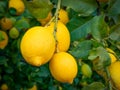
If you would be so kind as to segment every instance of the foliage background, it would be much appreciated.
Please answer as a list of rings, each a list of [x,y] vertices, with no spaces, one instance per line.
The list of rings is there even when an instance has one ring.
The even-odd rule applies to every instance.
[[[22,88],[25,90],[28,88],[30,88],[35,84],[37,85],[38,89],[39,90],[89,90],[95,90],[95,89],[99,90],[108,89],[108,82],[101,76],[97,74],[93,67],[99,69],[103,69],[110,64],[110,57],[109,57],[105,48],[108,47],[112,49],[116,52],[117,57],[120,58],[120,9],[119,11],[120,5],[120,0],[110,0],[107,2],[99,2],[96,0],[62,0],[61,8],[62,8],[66,9],[69,14],[69,21],[66,25],[70,32],[71,36],[71,45],[69,50],[67,51],[70,53],[75,57],[78,64],[79,71],[76,78],[74,80],[73,84],[61,83],[55,80],[51,75],[48,67],[48,63],[40,67],[35,67],[30,65],[26,63],[21,55],[19,45],[20,45],[20,41],[26,30],[31,27],[38,25],[42,25],[35,19],[37,18],[41,18],[46,17],[46,16],[50,10],[52,10],[53,15],[56,9],[57,0],[46,0],[46,1],[43,6],[38,9],[38,11],[39,13],[34,13],[33,11],[37,9],[34,9],[33,6],[35,3],[39,1],[40,0],[35,0],[36,2],[31,5],[30,6],[29,1],[25,0],[24,0],[26,7],[25,11],[22,15],[18,16],[14,16],[14,11],[8,9],[8,1],[10,0],[0,0],[0,18],[5,17],[7,17],[15,19],[14,27],[18,29],[20,33],[19,38],[15,39],[13,39],[9,38],[9,42],[6,48],[2,50],[1,48],[0,51],[0,85],[4,83],[5,83],[9,86],[10,90],[19,90]],[[81,62],[87,63],[92,69],[92,76],[89,78],[84,76],[81,71]],[[93,66],[92,61],[92,60],[96,58],[98,56],[100,57],[100,61],[94,66]],[[43,0],[38,4],[43,4]],[[87,83],[89,85],[84,85]],[[30,10],[32,8],[31,12]]]

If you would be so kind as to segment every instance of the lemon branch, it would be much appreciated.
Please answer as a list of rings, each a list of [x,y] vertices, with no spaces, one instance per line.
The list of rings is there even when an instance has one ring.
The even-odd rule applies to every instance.
[[[61,3],[61,0],[58,0],[58,2],[55,14],[54,13],[55,22],[54,20],[55,23],[54,28],[54,32],[53,32],[56,43],[56,52],[58,52],[57,43],[58,43],[56,34],[57,30],[58,17],[59,12]]]
[[[111,77],[107,66],[106,69],[106,73],[108,78],[109,90],[114,90],[112,88]]]

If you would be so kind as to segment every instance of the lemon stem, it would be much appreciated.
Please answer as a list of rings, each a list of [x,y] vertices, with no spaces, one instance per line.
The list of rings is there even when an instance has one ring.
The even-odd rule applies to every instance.
[[[56,43],[56,52],[58,52],[58,48],[57,45],[58,43],[56,34],[57,30],[58,17],[59,12],[61,3],[61,0],[58,0],[56,11],[54,16],[55,18],[55,19],[54,32],[53,32]]]
[[[109,90],[114,90],[112,88],[111,77],[107,66],[106,69],[106,73],[108,78]]]

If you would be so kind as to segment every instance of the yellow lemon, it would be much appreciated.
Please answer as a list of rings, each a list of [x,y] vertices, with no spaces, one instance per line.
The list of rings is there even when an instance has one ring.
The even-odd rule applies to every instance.
[[[49,22],[52,17],[51,11],[49,14],[48,12],[48,16],[46,18],[42,19],[37,19],[41,24],[43,26]]]
[[[1,19],[0,22],[2,30],[8,30],[12,28],[13,24],[11,20],[12,19],[10,19],[6,17],[5,17]]]
[[[38,90],[36,85],[33,85],[33,87],[27,90]]]
[[[0,90],[8,90],[8,88],[7,84],[2,84]]]
[[[57,26],[57,30],[55,34],[56,34],[57,46],[57,50],[61,52],[63,51],[67,51],[69,49],[70,43],[70,34],[68,29],[67,28],[62,22],[58,21]],[[55,23],[53,21],[48,27],[47,25],[47,30],[48,30],[52,33],[54,33],[54,27]]]
[[[59,17],[58,15],[60,21],[65,24],[68,23],[69,19],[67,11],[63,10],[65,9],[60,9],[59,13]]]
[[[14,8],[16,11],[16,15],[19,15],[23,13],[25,9],[25,6],[22,0],[9,0],[9,4],[8,2],[9,8]]]
[[[8,42],[8,36],[6,32],[0,30],[0,49],[3,49],[7,46]]]
[[[76,61],[73,56],[66,52],[57,52],[59,53],[55,53],[50,61],[49,65],[50,71],[53,77],[57,80],[63,83],[68,83],[72,84],[73,81],[77,74],[78,69]]]
[[[112,50],[113,49],[107,48],[106,49],[108,52],[111,59],[111,63],[114,63],[117,59],[114,54],[116,53]]]
[[[120,61],[117,61],[113,63],[109,66],[109,71],[113,82],[115,85],[117,89],[115,90],[120,90]]]
[[[47,30],[43,27],[39,26],[35,26],[35,27],[30,28],[24,35],[21,41],[20,47],[22,55],[26,61],[30,64],[35,66],[39,66],[48,62],[51,58],[52,57],[55,50],[55,40],[52,34]]]

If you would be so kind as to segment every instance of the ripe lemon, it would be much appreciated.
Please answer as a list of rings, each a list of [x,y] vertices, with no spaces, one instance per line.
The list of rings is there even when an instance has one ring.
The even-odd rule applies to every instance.
[[[107,50],[109,55],[111,59],[111,63],[114,63],[117,59],[114,54],[116,53],[112,50],[113,49],[107,48],[105,49]]]
[[[59,13],[59,17],[58,15],[60,21],[65,24],[68,23],[69,19],[67,11],[63,10],[65,9],[60,9]]]
[[[115,90],[120,90],[120,61],[115,61],[117,62],[112,63],[109,68],[109,70],[112,80],[115,85],[117,89]]]
[[[12,28],[13,24],[11,20],[12,19],[10,19],[6,17],[5,17],[1,19],[0,22],[2,30],[8,30]]]
[[[8,88],[7,84],[2,84],[0,90],[8,90]]]
[[[6,32],[0,30],[0,49],[3,49],[7,46],[8,42],[8,36]]]
[[[49,14],[48,12],[48,16],[46,18],[42,19],[37,19],[41,24],[43,26],[49,22],[52,17],[51,11]]]
[[[63,83],[68,83],[72,84],[73,81],[77,74],[77,72],[78,70],[76,61],[73,56],[66,52],[57,52],[59,53],[55,53],[50,61],[49,65],[50,71],[53,77],[57,80]]]
[[[39,26],[35,26],[35,27],[30,28],[24,35],[21,41],[20,47],[22,55],[26,61],[30,64],[35,66],[39,66],[48,62],[51,58],[52,57],[55,50],[55,40],[52,34],[47,30],[43,27]]]
[[[25,9],[25,6],[22,0],[9,0],[8,6],[9,4],[9,9],[12,8],[14,8],[16,11],[16,15],[19,15],[23,13]]]
[[[62,22],[58,21],[57,26],[56,36],[57,42],[57,48],[58,52],[61,51],[59,52],[66,51],[69,49],[70,43],[70,34],[67,28]],[[48,27],[47,25],[47,28],[53,35],[54,31],[54,27],[55,23],[53,21]]]

